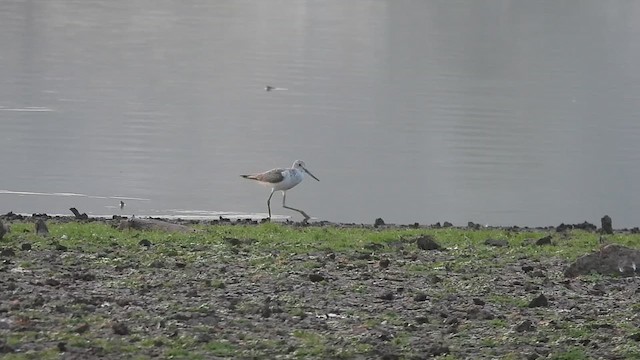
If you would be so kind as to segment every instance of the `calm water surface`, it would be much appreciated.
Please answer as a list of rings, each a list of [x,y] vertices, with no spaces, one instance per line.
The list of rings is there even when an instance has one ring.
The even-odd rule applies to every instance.
[[[289,165],[301,158],[322,182],[308,179],[289,193],[288,203],[320,219],[344,222],[372,222],[377,216],[396,223],[450,221],[461,226],[469,221],[495,225],[555,225],[561,222],[598,222],[605,213],[613,217],[615,227],[640,225],[640,3],[629,1],[573,0],[563,1],[324,1],[208,1],[2,0],[0,10],[0,211],[66,213],[72,205],[90,214],[182,215],[264,215],[269,190],[239,178],[239,174]],[[300,217],[279,207],[280,195],[274,195],[274,213]],[[285,91],[263,91],[266,84],[289,89]],[[121,198],[128,204],[122,211],[117,207]]]

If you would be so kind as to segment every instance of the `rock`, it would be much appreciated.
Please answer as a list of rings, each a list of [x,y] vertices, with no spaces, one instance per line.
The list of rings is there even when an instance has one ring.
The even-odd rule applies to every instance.
[[[0,251],[0,257],[11,257],[15,256],[15,251],[11,248],[2,248]]]
[[[119,230],[131,229],[136,230],[153,230],[171,232],[196,232],[196,230],[185,225],[175,224],[160,220],[156,219],[150,219],[132,218],[130,219],[121,221],[118,227]]]
[[[15,352],[15,349],[10,346],[2,341],[0,341],[0,354],[13,353]]]
[[[501,239],[494,239],[490,238],[485,240],[485,245],[497,247],[507,247],[509,244],[507,240]]]
[[[85,213],[80,214],[78,210],[74,207],[73,207],[69,209],[74,215],[77,220],[86,220],[88,219],[88,215]]]
[[[450,351],[449,347],[441,344],[436,344],[427,349],[426,352],[430,357],[434,357],[448,354]]]
[[[0,221],[0,239],[2,239],[4,235],[8,232],[5,227],[5,226],[1,220]]]
[[[632,340],[640,342],[640,332],[636,332],[636,333],[629,335],[628,338]]]
[[[577,259],[571,264],[567,268],[564,273],[565,277],[573,277],[595,273],[606,275],[611,275],[632,276],[640,271],[640,251],[617,244],[610,244],[601,248],[600,251],[585,255]]]
[[[32,245],[29,243],[25,243],[21,244],[21,249],[24,251],[28,251],[32,249]]]
[[[58,286],[60,285],[60,281],[56,279],[52,278],[47,278],[49,279],[45,280],[45,284],[51,286]]]
[[[446,220],[443,224],[444,229],[445,228],[448,228],[453,226],[453,224],[447,221]]]
[[[377,297],[383,300],[392,300],[394,299],[394,295],[393,292],[389,291],[388,292],[384,292],[384,293]]]
[[[483,306],[485,305],[485,301],[481,299],[477,298],[473,298],[472,300],[475,305]]]
[[[111,325],[114,334],[119,335],[129,335],[130,331],[126,325],[120,322],[116,321],[114,321]]]
[[[55,245],[55,250],[60,251],[66,252],[69,249],[66,246],[62,245],[61,244],[56,242],[54,245]]]
[[[535,331],[536,328],[532,321],[527,319],[516,326],[515,329],[516,332],[526,332]]]
[[[49,235],[49,231],[47,226],[44,220],[42,219],[38,219],[35,224],[35,230],[37,235],[43,236],[47,236]]]
[[[543,245],[550,245],[552,244],[551,239],[552,241],[552,236],[548,235],[550,236],[546,236],[537,240],[536,240],[535,244],[540,246]]]
[[[612,220],[610,216],[606,215],[605,216],[601,218],[601,223],[602,229],[601,229],[603,234],[613,234],[612,224]]]
[[[428,298],[429,297],[425,294],[423,293],[419,293],[414,296],[414,301],[418,302],[422,302],[427,300]]]
[[[379,262],[379,267],[382,268],[387,268],[390,264],[390,260],[385,258],[386,259],[381,259]]]
[[[151,246],[152,244],[149,240],[145,239],[143,239],[139,241],[139,245],[142,246],[147,247],[147,248]]]
[[[325,280],[325,276],[321,275],[323,274],[316,273],[312,273],[308,275],[310,281],[315,282],[320,282]]]
[[[540,295],[532,300],[528,305],[529,308],[542,307],[548,307],[549,305],[547,298],[543,295],[545,294],[540,294]]]
[[[442,248],[435,240],[432,235],[425,235],[415,239],[417,245],[419,249],[424,250],[441,250]]]
[[[596,226],[585,221],[584,223],[578,224],[566,224],[562,223],[558,226],[556,228],[556,232],[562,232],[573,229],[576,229],[588,231],[596,231],[597,227]]]
[[[523,265],[521,268],[523,272],[527,273],[533,271],[534,269],[534,267],[530,265]]]
[[[383,219],[381,218],[376,218],[374,222],[374,227],[376,227],[377,229],[377,227],[385,225],[385,223]]]
[[[66,352],[67,350],[66,346],[66,342],[58,342],[57,344],[57,348],[59,352]]]
[[[86,332],[90,329],[90,325],[89,324],[85,322],[86,323],[81,324],[78,326],[73,330],[75,333],[82,334]]]

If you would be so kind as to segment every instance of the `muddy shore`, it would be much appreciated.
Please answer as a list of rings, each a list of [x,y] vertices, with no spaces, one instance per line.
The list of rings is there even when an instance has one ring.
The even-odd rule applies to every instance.
[[[436,249],[423,248],[403,239],[385,244],[371,243],[357,249],[338,251],[319,245],[305,253],[287,254],[277,247],[262,247],[250,238],[225,238],[200,243],[195,241],[147,241],[144,232],[128,231],[109,241],[93,242],[66,244],[65,238],[47,237],[37,240],[29,229],[18,235],[13,231],[0,242],[0,358],[113,359],[131,358],[384,359],[498,359],[584,359],[591,358],[614,359],[640,358],[640,280],[636,277],[594,276],[567,278],[562,274],[570,261],[564,257],[535,256],[535,249],[521,245],[484,243],[462,250],[452,245]],[[533,229],[513,227],[501,228],[509,236],[525,231],[549,234],[559,241],[571,241],[574,231],[595,233],[598,227],[586,223]],[[364,228],[382,231],[389,229],[439,229],[450,225],[333,224],[321,223],[288,223],[293,228],[313,227]],[[178,224],[209,226],[236,224],[242,226],[255,222],[218,220],[170,220]],[[34,218],[8,214],[0,218],[6,224],[31,224]],[[78,222],[74,217],[52,218],[39,214],[51,226]],[[115,226],[122,218],[83,220],[87,223],[102,222]],[[638,229],[619,229],[618,236],[634,236]],[[485,228],[469,224],[468,232]]]

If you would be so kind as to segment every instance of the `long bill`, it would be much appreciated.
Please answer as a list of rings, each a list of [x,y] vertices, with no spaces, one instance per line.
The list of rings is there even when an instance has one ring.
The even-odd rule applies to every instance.
[[[317,177],[313,175],[310,171],[303,167],[304,171],[313,178],[317,181],[320,181]]]

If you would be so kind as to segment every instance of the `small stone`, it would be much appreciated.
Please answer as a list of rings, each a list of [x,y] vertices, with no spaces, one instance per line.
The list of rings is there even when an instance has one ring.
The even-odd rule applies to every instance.
[[[385,225],[385,223],[383,219],[381,218],[376,218],[374,223],[374,227],[377,227]]]
[[[428,297],[427,295],[423,293],[419,293],[414,296],[414,301],[419,302],[427,301]]]
[[[548,307],[549,305],[547,298],[543,295],[545,294],[540,294],[539,296],[535,298],[530,302],[528,306],[529,308],[542,307]]]
[[[79,334],[82,334],[86,332],[90,329],[90,325],[88,323],[84,323],[76,327],[73,331]]]
[[[390,260],[385,258],[386,259],[381,259],[379,262],[379,267],[382,268],[387,268],[390,264]]]
[[[15,252],[13,249],[9,248],[2,248],[4,249],[0,250],[0,256],[5,257],[11,257],[15,256]]]
[[[613,234],[612,224],[612,220],[610,216],[606,215],[605,216],[601,218],[602,232],[602,233],[607,234]]]
[[[272,314],[272,309],[268,306],[264,306],[261,310],[261,316],[264,318],[269,318]]]
[[[127,326],[120,322],[116,321],[112,323],[111,327],[115,335],[128,335],[130,332]]]
[[[61,251],[65,252],[69,249],[67,247],[58,243],[55,244],[55,248],[57,251]]]
[[[65,342],[58,342],[57,347],[58,351],[62,352],[66,352],[67,351],[66,344]]]
[[[552,241],[552,236],[546,236],[537,240],[536,240],[535,244],[540,246],[545,245],[550,245],[552,244],[551,239]]]
[[[530,265],[525,265],[521,267],[522,271],[526,273],[530,272],[534,270],[534,267]]]
[[[420,324],[424,324],[429,323],[429,320],[427,316],[419,316],[415,318],[416,323]]]
[[[535,331],[536,328],[532,321],[527,319],[516,326],[515,329],[516,332],[524,332]]]
[[[394,295],[393,292],[387,291],[389,292],[385,292],[379,296],[377,297],[383,300],[392,300],[394,299]]]
[[[175,265],[176,268],[184,268],[186,267],[186,263],[182,262],[176,262]]]
[[[24,251],[28,251],[32,249],[32,245],[29,243],[25,243],[21,244],[21,249]]]
[[[308,275],[310,281],[315,282],[320,282],[324,280],[325,280],[325,278],[322,274],[316,273],[312,273]]]
[[[494,239],[490,238],[485,240],[485,245],[487,245],[497,247],[507,247],[509,244],[507,240],[501,239]]]
[[[450,222],[446,221],[443,223],[443,227],[446,228],[452,227],[454,225]]]
[[[45,284],[51,286],[56,286],[60,285],[60,281],[56,279],[52,278],[48,278],[50,279],[45,280]]]
[[[424,250],[439,250],[443,248],[435,241],[435,239],[430,235],[425,235],[416,239],[416,243],[419,249]]]
[[[485,305],[485,301],[479,298],[473,298],[472,300],[475,305],[483,306]]]
[[[49,231],[47,226],[43,219],[38,219],[35,224],[35,226],[36,234],[42,236],[47,236],[49,235]]]
[[[147,247],[147,248],[151,246],[152,244],[149,240],[145,239],[143,239],[139,241],[139,245],[142,246]]]
[[[441,344],[437,344],[432,346],[426,351],[431,357],[434,357],[448,354],[451,351],[448,347]]]

